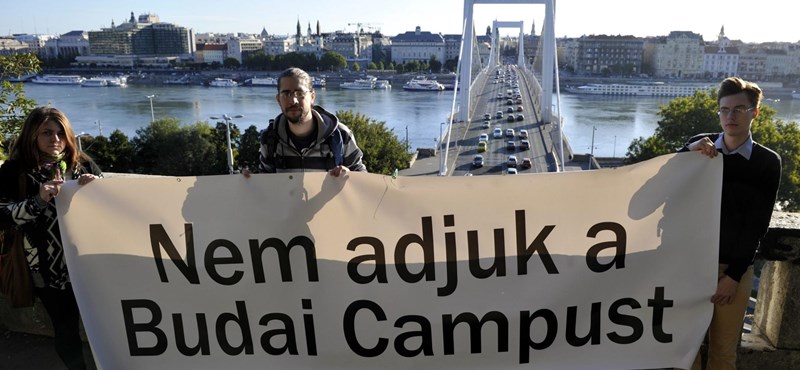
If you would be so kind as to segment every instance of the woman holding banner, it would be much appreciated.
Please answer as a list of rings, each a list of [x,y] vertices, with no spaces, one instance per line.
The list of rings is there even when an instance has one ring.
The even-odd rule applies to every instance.
[[[8,236],[15,229],[21,237],[23,247],[35,294],[41,299],[54,327],[56,351],[68,369],[85,369],[86,365],[83,357],[82,341],[79,334],[80,316],[69,278],[64,256],[54,199],[65,179],[77,180],[79,185],[84,185],[103,175],[101,171],[88,156],[77,149],[75,135],[66,116],[57,109],[49,107],[38,107],[28,115],[20,133],[12,145],[9,159],[0,168],[0,229]]]

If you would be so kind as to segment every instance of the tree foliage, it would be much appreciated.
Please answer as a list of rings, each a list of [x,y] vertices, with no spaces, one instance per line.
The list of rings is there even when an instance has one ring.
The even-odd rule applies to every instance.
[[[719,119],[716,112],[718,106],[716,92],[699,91],[692,96],[676,98],[667,105],[660,108],[658,126],[653,136],[647,138],[639,137],[630,144],[625,160],[626,163],[635,163],[677,151],[684,146],[687,140],[696,134],[720,132]],[[753,140],[777,152],[782,157],[782,174],[781,183],[778,193],[778,199],[787,210],[795,211],[800,209],[800,128],[796,122],[784,122],[775,118],[776,110],[763,104],[759,110],[759,114],[753,122],[751,129]]]
[[[407,152],[405,144],[399,140],[392,129],[387,128],[385,122],[379,122],[362,114],[351,111],[345,111],[339,110],[335,115],[351,129],[358,145],[364,153],[363,160],[369,172],[381,174],[392,174],[395,169],[404,169],[409,167],[410,156]]]
[[[40,61],[33,53],[24,53],[20,54],[0,55],[0,79],[4,79],[0,84],[0,134],[3,138],[18,134],[21,129],[28,114],[36,105],[35,101],[26,97],[24,93],[24,87],[22,83],[15,83],[5,80],[6,78],[22,76],[37,73],[40,69]]]

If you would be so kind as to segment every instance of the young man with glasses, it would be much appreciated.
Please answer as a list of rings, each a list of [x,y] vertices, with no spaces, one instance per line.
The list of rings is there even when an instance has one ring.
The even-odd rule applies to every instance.
[[[718,134],[703,134],[693,137],[682,151],[698,151],[712,158],[721,152],[724,161],[721,204],[718,285],[710,300],[714,305],[712,320],[708,330],[708,361],[706,369],[735,369],[738,345],[743,325],[743,320],[753,281],[753,260],[761,239],[767,232],[776,198],[781,175],[781,158],[773,151],[753,141],[750,130],[753,121],[758,115],[763,92],[756,84],[737,77],[731,77],[722,81],[718,91],[718,113],[723,132]],[[700,352],[691,369],[701,369]]]
[[[348,127],[338,121],[337,116],[314,104],[315,96],[312,86],[312,78],[300,68],[290,68],[283,71],[278,78],[278,92],[276,99],[282,111],[261,135],[260,162],[260,170],[267,173],[284,172],[326,171],[335,176],[342,176],[349,171],[358,171],[367,172],[362,160],[363,153],[357,145],[352,133]],[[250,173],[244,170],[245,177]]]

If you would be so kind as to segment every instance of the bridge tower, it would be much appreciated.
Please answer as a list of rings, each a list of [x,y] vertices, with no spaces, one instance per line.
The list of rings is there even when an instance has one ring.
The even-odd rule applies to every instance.
[[[555,0],[464,0],[464,14],[463,45],[460,57],[461,64],[459,80],[460,80],[458,96],[459,107],[458,112],[458,120],[469,121],[472,108],[470,104],[471,90],[473,82],[472,77],[472,68],[473,54],[475,47],[473,41],[475,37],[474,24],[474,5],[479,4],[535,4],[545,5],[544,27],[542,33],[542,69],[541,74],[542,78],[541,85],[544,93],[541,99],[541,116],[544,122],[551,122],[552,117],[553,94],[556,51],[554,23],[555,19]],[[522,42],[523,37],[520,36],[519,61],[524,61]],[[497,58],[496,45],[492,45],[493,47],[490,60]],[[493,28],[493,44],[495,41],[497,28]],[[522,36],[521,22],[508,22],[515,24],[519,23],[521,29],[520,34]],[[507,22],[496,22],[501,25]]]

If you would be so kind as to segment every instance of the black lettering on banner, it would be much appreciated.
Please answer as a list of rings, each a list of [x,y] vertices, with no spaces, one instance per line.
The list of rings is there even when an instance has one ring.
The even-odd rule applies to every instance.
[[[544,241],[549,235],[555,227],[555,225],[546,225],[529,246],[527,243],[525,216],[525,210],[515,210],[515,217],[517,244],[517,259],[518,275],[523,275],[527,274],[527,265],[528,261],[534,253],[538,252],[541,260],[544,266],[549,274],[559,274],[558,270],[544,243]]]
[[[451,294],[456,290],[458,282],[457,265],[458,261],[456,247],[457,249],[455,232],[445,232],[445,248],[446,260],[445,264],[446,268],[446,282],[445,286],[438,288],[437,293],[438,296],[447,296]],[[454,215],[444,215],[444,227],[453,227],[455,224],[455,220]]]
[[[204,313],[196,313],[196,320],[198,328],[198,336],[197,343],[194,347],[190,347],[187,343],[186,333],[184,329],[182,318],[182,314],[174,313],[172,317],[174,325],[174,330],[176,342],[176,345],[180,353],[186,356],[193,356],[199,353],[203,355],[210,355],[210,350],[207,324]]]
[[[396,320],[394,326],[397,328],[402,328],[408,323],[415,323],[419,325],[420,330],[414,331],[407,331],[398,335],[395,339],[394,344],[395,351],[400,355],[404,357],[414,357],[420,354],[427,356],[433,356],[432,327],[429,321],[424,316],[416,315],[405,315]],[[417,337],[419,341],[419,347],[414,349],[409,349],[406,345],[407,342]]]
[[[265,315],[260,319],[259,324],[268,328],[271,322],[279,322],[284,326],[280,328],[265,330],[260,339],[262,348],[270,355],[280,355],[288,351],[292,355],[298,355],[297,342],[293,321],[289,315],[282,313],[270,313]],[[272,345],[272,339],[280,336],[285,337],[285,345],[282,347],[276,347]]]
[[[590,315],[590,327],[589,332],[583,337],[579,337],[577,333],[578,310],[578,306],[570,306],[567,310],[567,318],[566,339],[569,344],[575,347],[583,346],[591,340],[591,345],[596,345],[600,344],[600,316],[601,302],[596,302],[591,304]]]
[[[386,321],[386,314],[378,304],[368,300],[359,300],[350,304],[346,310],[343,319],[343,325],[345,338],[348,345],[353,352],[358,355],[364,357],[375,357],[381,355],[386,349],[388,345],[388,338],[379,338],[376,345],[371,348],[364,347],[358,339],[355,328],[355,324],[356,316],[361,309],[368,310],[374,315],[376,321]]]
[[[643,333],[643,323],[638,317],[631,315],[624,315],[619,312],[620,307],[626,305],[634,309],[638,309],[642,307],[634,298],[623,298],[614,302],[609,309],[609,317],[610,321],[616,324],[630,327],[632,331],[631,335],[627,336],[623,336],[616,332],[612,332],[607,335],[609,339],[618,344],[630,344],[635,342],[641,338]]]
[[[457,325],[461,323],[465,323],[469,326],[470,350],[472,354],[481,353],[482,347],[482,343],[481,328],[488,322],[493,322],[497,325],[498,352],[508,352],[509,329],[508,320],[501,312],[496,311],[492,311],[485,314],[482,319],[478,320],[477,316],[473,313],[466,312],[460,314],[453,320],[452,315],[443,315],[444,355],[453,355],[455,351],[454,346],[455,336],[454,332]]]
[[[467,233],[469,260],[469,267],[472,276],[479,279],[485,279],[494,276],[506,276],[505,246],[504,231],[501,227],[500,229],[494,229],[494,258],[492,264],[485,269],[480,266],[481,257],[479,253],[478,231],[470,229]]]
[[[162,313],[158,305],[154,301],[143,299],[134,299],[132,300],[122,300],[121,302],[123,317],[130,355],[133,356],[155,356],[163,354],[167,348],[167,338],[165,334],[158,326],[162,319]],[[137,332],[150,333],[154,335],[156,339],[156,343],[151,347],[140,347],[138,343]],[[151,312],[151,320],[148,322],[138,323],[134,322],[133,313],[135,309],[143,309]]]
[[[526,364],[530,362],[530,353],[529,349],[538,350],[542,350],[548,348],[554,343],[558,330],[558,321],[556,315],[551,311],[547,309],[540,309],[531,314],[529,311],[520,311],[520,317],[519,358],[519,364]],[[546,325],[545,337],[539,342],[535,342],[529,335],[533,332],[532,324],[538,318],[545,319]]]
[[[237,310],[236,314],[230,313],[222,313],[217,319],[215,328],[218,341],[223,352],[229,355],[237,355],[243,352],[249,355],[253,355],[253,345],[249,320],[247,314],[246,305],[244,301],[236,301],[236,306]],[[242,343],[238,347],[230,344],[227,334],[227,328],[229,322],[241,332]]]
[[[626,231],[622,225],[612,222],[602,222],[591,227],[587,233],[587,237],[595,238],[600,231],[606,230],[614,232],[616,239],[612,241],[598,243],[590,248],[586,255],[586,263],[590,270],[599,273],[604,272],[614,267],[621,269],[625,267],[626,247],[627,236]],[[601,264],[598,260],[598,256],[601,251],[608,248],[616,248],[616,254],[612,261],[606,264]]]
[[[265,240],[259,245],[257,240],[250,240],[250,249],[253,261],[253,267],[256,283],[263,283],[266,281],[265,276],[262,255],[265,250],[270,248],[274,249],[278,256],[282,282],[289,282],[293,281],[290,260],[290,251],[293,247],[298,246],[302,247],[305,252],[307,273],[309,282],[319,282],[315,246],[312,240],[305,236],[296,236],[289,241],[288,245],[283,243],[280,239],[274,238],[269,238]]]
[[[305,329],[306,342],[307,346],[308,354],[312,356],[316,356],[317,354],[316,340],[315,331],[315,327],[313,319],[313,314],[303,314],[303,317]],[[302,308],[305,310],[312,310],[312,303],[311,299],[302,299],[301,302]]]
[[[347,273],[352,281],[359,284],[368,284],[375,280],[384,284],[388,282],[386,266],[385,249],[383,243],[378,239],[374,237],[358,237],[348,242],[347,249],[354,252],[358,246],[363,245],[373,246],[374,254],[367,254],[354,257],[347,263]],[[368,266],[373,266],[374,272],[369,275],[361,275],[358,270],[360,264]]]
[[[655,287],[654,299],[648,299],[648,306],[653,308],[653,321],[652,325],[654,338],[662,343],[668,343],[672,342],[672,334],[668,334],[663,331],[664,308],[669,307],[673,307],[673,300],[665,300],[664,295],[664,287]]]
[[[205,267],[210,277],[216,282],[222,285],[233,285],[237,283],[242,279],[244,272],[236,269],[230,277],[223,277],[217,270],[217,265],[237,264],[241,264],[243,261],[242,255],[237,246],[230,241],[223,239],[218,239],[211,242],[206,249],[204,259]],[[215,257],[216,249],[227,249],[229,253],[229,257]]]
[[[395,249],[395,258],[396,269],[401,279],[406,282],[411,283],[419,282],[424,278],[428,281],[435,281],[435,274],[432,217],[421,217],[422,231],[422,236],[412,233],[404,235],[398,240]],[[409,272],[406,262],[406,254],[408,249],[411,244],[418,244],[422,249],[424,262],[423,267],[420,272],[416,273]]]
[[[186,263],[183,263],[183,259],[175,247],[162,225],[158,224],[151,224],[149,227],[152,251],[161,282],[165,283],[169,282],[163,263],[160,246],[163,246],[165,251],[171,260],[187,280],[192,284],[199,284],[199,279],[197,270],[195,265],[193,235],[193,227],[191,223],[184,224],[185,229],[184,233],[186,240]]]

